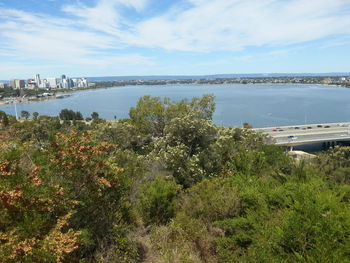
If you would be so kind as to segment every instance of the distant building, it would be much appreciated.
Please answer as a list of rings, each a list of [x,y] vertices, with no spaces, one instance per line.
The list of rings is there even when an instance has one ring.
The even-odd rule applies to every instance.
[[[79,88],[83,88],[88,87],[88,82],[86,78],[81,78],[78,80],[78,84],[77,87]]]
[[[321,82],[325,84],[329,84],[333,82],[334,81],[330,78],[326,78],[321,81]]]
[[[11,79],[9,83],[9,86],[14,89],[23,89],[25,86],[25,81],[23,80],[15,79]]]
[[[62,78],[61,81],[60,85],[62,89],[68,89],[68,83],[66,79],[64,78]]]
[[[61,88],[66,89],[70,89],[74,87],[74,85],[73,81],[69,78],[64,78],[63,80],[62,78],[61,87]]]
[[[71,79],[73,86],[72,84],[73,89],[74,87],[78,87],[78,79],[74,78],[75,79]]]
[[[40,87],[41,83],[40,74],[36,74],[35,77],[35,82],[37,87]]]
[[[35,81],[35,79],[28,79],[27,81],[27,85],[24,87],[27,89],[35,89],[35,88],[37,85]]]
[[[49,89],[50,88],[55,88],[53,89],[57,88],[59,83],[57,78],[47,78],[46,80],[48,84]]]
[[[15,79],[11,79],[9,82],[9,87],[14,89],[16,85],[15,84]]]
[[[14,82],[16,83],[16,87],[14,88],[19,89],[23,89],[25,86],[25,81],[24,80],[20,80],[18,79]]]
[[[8,84],[6,83],[0,83],[0,89],[8,88]]]

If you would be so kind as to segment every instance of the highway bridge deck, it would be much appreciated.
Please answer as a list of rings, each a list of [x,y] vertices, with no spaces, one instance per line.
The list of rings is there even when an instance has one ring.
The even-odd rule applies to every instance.
[[[271,137],[274,143],[278,145],[291,146],[324,142],[331,142],[350,141],[350,122],[346,122],[342,123],[334,123],[312,124],[303,125],[283,126],[262,128],[253,129],[256,131],[264,133]]]

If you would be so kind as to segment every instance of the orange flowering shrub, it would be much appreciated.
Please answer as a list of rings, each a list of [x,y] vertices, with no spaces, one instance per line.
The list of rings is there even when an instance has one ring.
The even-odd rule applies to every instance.
[[[92,140],[90,133],[86,132],[82,134],[79,134],[75,131],[71,131],[68,135],[58,134],[55,141],[52,142],[50,152],[53,154],[50,160],[56,173],[71,182],[76,188],[80,188],[80,192],[84,188],[96,188],[96,190],[100,192],[103,188],[109,188],[113,186],[117,186],[118,182],[116,175],[122,171],[122,169],[111,166],[108,162],[108,156],[115,146],[105,142],[97,143]]]
[[[50,185],[46,184],[40,179],[38,175],[40,171],[38,167],[32,167],[31,172],[26,174],[20,167],[18,160],[11,161],[5,160],[0,162],[0,256],[1,262],[62,262],[68,260],[72,252],[79,248],[79,238],[80,232],[70,228],[69,223],[69,219],[71,215],[68,211],[73,208],[75,203],[65,198],[63,189],[57,185]]]
[[[73,131],[66,135],[62,134],[57,134],[55,139],[48,150],[50,162],[50,170],[59,184],[63,186],[70,199],[79,201],[76,207],[76,212],[73,216],[72,219],[77,229],[83,229],[87,230],[93,240],[97,244],[101,238],[106,239],[112,229],[115,222],[115,215],[120,207],[120,201],[123,195],[123,184],[120,179],[123,173],[123,169],[112,163],[110,156],[116,146],[105,142],[97,142],[93,137],[91,133],[86,132],[80,133]]]

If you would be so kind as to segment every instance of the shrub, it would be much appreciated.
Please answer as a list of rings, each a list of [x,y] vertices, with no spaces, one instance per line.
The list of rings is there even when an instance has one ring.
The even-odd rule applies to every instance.
[[[175,198],[179,192],[180,188],[175,182],[176,181],[159,176],[153,181],[145,184],[142,190],[142,193],[140,197],[139,206],[144,220],[146,224],[166,224],[175,214]]]
[[[183,213],[192,218],[200,219],[206,222],[211,222],[235,216],[240,212],[240,205],[239,196],[236,188],[230,184],[229,178],[215,178],[211,179],[206,179],[196,185],[188,190],[188,193],[185,193],[178,202],[179,207]]]

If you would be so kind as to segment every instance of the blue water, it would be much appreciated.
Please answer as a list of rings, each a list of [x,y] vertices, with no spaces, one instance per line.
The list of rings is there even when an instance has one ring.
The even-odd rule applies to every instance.
[[[216,124],[227,126],[241,126],[243,122],[247,122],[256,127],[291,125],[309,123],[343,122],[350,121],[350,89],[331,86],[282,84],[256,84],[248,85],[232,84],[210,85],[194,85],[166,85],[144,86],[130,86],[79,92],[73,93],[71,97],[67,98],[17,105],[17,111],[26,110],[32,113],[36,111],[43,115],[57,116],[61,109],[66,108],[81,112],[86,118],[94,111],[98,112],[102,118],[110,119],[116,118],[127,118],[130,107],[135,106],[138,99],[144,95],[167,97],[177,101],[183,98],[190,98],[210,93],[216,95],[216,110],[213,119]],[[0,106],[0,109],[14,115],[15,113],[13,105]]]

